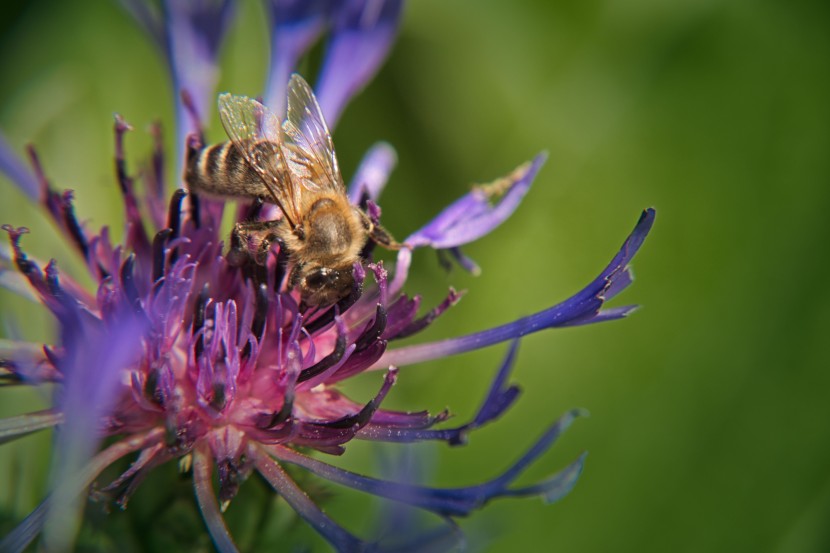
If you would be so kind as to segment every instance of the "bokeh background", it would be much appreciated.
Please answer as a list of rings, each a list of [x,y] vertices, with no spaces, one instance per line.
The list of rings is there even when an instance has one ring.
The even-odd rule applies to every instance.
[[[398,44],[376,80],[345,112],[334,137],[347,180],[371,143],[386,139],[399,151],[399,165],[382,200],[385,224],[398,236],[406,236],[475,183],[491,180],[545,149],[550,155],[526,201],[507,224],[465,250],[484,270],[480,277],[442,269],[430,252],[419,252],[408,289],[435,304],[452,285],[469,293],[418,341],[481,330],[566,299],[594,277],[611,258],[645,206],[657,207],[657,224],[634,263],[637,282],[614,303],[642,303],[643,308],[625,321],[535,334],[523,340],[514,377],[526,391],[504,418],[472,435],[467,447],[426,446],[418,450],[426,481],[440,485],[471,484],[493,475],[515,459],[550,422],[572,406],[590,410],[522,481],[539,478],[589,450],[585,473],[570,496],[549,507],[536,500],[500,500],[462,523],[473,551],[728,551],[817,552],[830,550],[830,296],[827,290],[830,225],[830,4],[821,1],[493,0],[419,0],[408,3]],[[147,125],[160,119],[172,135],[171,87],[157,51],[115,2],[36,1],[5,6],[0,39],[0,128],[17,151],[34,142],[55,186],[76,190],[78,215],[93,225],[112,224],[120,234],[121,209],[112,169],[112,113],[119,112],[136,127],[127,140],[129,166],[136,171],[151,149]],[[211,550],[187,485],[171,465],[148,480],[125,513],[106,514],[92,504],[80,550]],[[410,409],[450,407],[460,420],[473,415],[506,349],[500,347],[404,369],[388,405]],[[249,481],[227,515],[242,548],[273,551],[326,550],[326,546],[260,484]],[[45,494],[50,436],[43,434],[0,447],[0,530],[8,532]],[[267,30],[258,4],[244,3],[224,50],[220,89],[257,96],[265,79]],[[80,266],[43,216],[3,179],[0,221],[31,227],[26,249],[71,271]],[[43,311],[2,291],[3,336],[49,341],[50,321]],[[371,529],[373,501],[331,487],[326,507],[336,519],[363,535]],[[47,394],[0,389],[0,415],[18,414],[45,402]],[[339,464],[377,475],[378,448],[355,443]],[[350,394],[366,398],[377,385],[376,373],[350,385]],[[215,119],[209,136],[223,138]]]

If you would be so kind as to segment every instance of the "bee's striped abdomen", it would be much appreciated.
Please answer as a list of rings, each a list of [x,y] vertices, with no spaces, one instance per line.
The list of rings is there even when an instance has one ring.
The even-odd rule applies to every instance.
[[[192,149],[188,150],[185,174],[185,181],[189,189],[196,192],[219,196],[262,197],[268,197],[268,190],[264,185],[260,176],[249,164],[237,148],[230,141],[208,146],[200,150]]]

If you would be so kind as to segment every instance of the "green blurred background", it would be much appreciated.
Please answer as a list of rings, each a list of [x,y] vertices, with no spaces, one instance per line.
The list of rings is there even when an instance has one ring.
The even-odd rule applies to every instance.
[[[830,299],[827,290],[830,226],[830,6],[827,2],[599,0],[537,1],[416,0],[407,5],[400,39],[377,79],[346,111],[334,136],[347,180],[368,147],[381,138],[395,145],[400,163],[382,199],[385,225],[402,238],[476,183],[491,180],[545,149],[550,156],[526,201],[505,225],[465,250],[484,269],[481,277],[442,270],[430,252],[419,252],[407,290],[435,304],[450,285],[469,291],[463,301],[415,342],[471,332],[514,319],[566,298],[594,277],[613,255],[645,206],[657,207],[657,224],[634,264],[637,281],[614,304],[641,303],[644,309],[620,322],[535,334],[523,341],[514,375],[526,392],[501,420],[473,434],[466,448],[424,447],[432,484],[473,484],[495,474],[517,457],[554,418],[573,406],[591,411],[521,481],[532,482],[589,450],[585,473],[570,496],[549,507],[536,500],[499,500],[462,523],[473,551],[743,551],[814,552],[830,550]],[[158,52],[115,3],[38,1],[6,9],[0,41],[0,127],[18,151],[34,142],[55,186],[76,189],[78,215],[94,226],[111,223],[120,234],[121,206],[112,174],[112,113],[118,111],[137,128],[127,139],[129,165],[135,171],[150,150],[147,126],[159,118],[172,131],[171,89]],[[102,515],[98,506],[87,510],[110,537],[84,539],[88,548],[155,549],[186,542],[194,550],[211,550],[193,507],[192,492],[170,466],[148,481],[125,514]],[[502,346],[403,370],[388,405],[408,409],[451,407],[461,421],[473,415],[506,348]],[[288,551],[327,547],[257,484],[249,482],[229,510],[230,523],[242,548]],[[0,528],[7,530],[43,497],[50,439],[45,433],[0,448]],[[245,2],[224,49],[220,89],[256,96],[265,78],[267,32],[259,5]],[[69,272],[80,267],[40,212],[3,180],[0,221],[33,228],[25,247],[42,258],[55,257]],[[4,335],[49,340],[49,316],[3,291]],[[366,536],[370,500],[332,488],[326,508],[349,528]],[[47,394],[0,389],[0,416],[28,411]],[[339,464],[376,475],[377,447],[355,443]],[[366,398],[377,385],[376,373],[348,386],[353,397]],[[262,505],[270,509],[257,542],[252,521]],[[128,541],[140,529],[172,537]],[[210,136],[220,140],[223,132],[214,123]],[[203,537],[189,543],[187,528]]]

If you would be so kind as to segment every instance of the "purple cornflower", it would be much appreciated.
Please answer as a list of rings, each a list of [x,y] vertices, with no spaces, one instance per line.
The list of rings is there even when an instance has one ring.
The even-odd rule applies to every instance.
[[[26,229],[5,225],[12,249],[0,259],[1,282],[15,290],[29,289],[53,313],[60,329],[58,342],[40,347],[18,341],[0,351],[0,385],[58,384],[52,409],[0,420],[0,443],[58,425],[52,494],[0,543],[0,550],[21,551],[43,530],[47,546],[63,547],[72,540],[78,521],[77,502],[106,468],[125,456],[134,459],[126,472],[95,490],[123,508],[150,470],[173,460],[191,471],[197,502],[218,551],[237,550],[220,514],[249,475],[256,471],[337,550],[352,551],[380,548],[337,525],[312,501],[285,468],[292,464],[326,480],[429,511],[449,520],[463,516],[499,497],[538,496],[553,502],[569,492],[581,471],[584,456],[535,485],[513,487],[513,482],[531,462],[548,449],[579,413],[573,410],[552,423],[510,468],[485,483],[457,488],[433,488],[372,478],[341,469],[309,453],[339,455],[351,439],[394,442],[443,441],[456,446],[473,430],[499,417],[516,400],[520,389],[507,383],[520,336],[547,328],[587,324],[624,317],[633,307],[602,309],[604,303],[632,283],[628,265],[653,225],[654,210],[645,211],[611,263],[585,288],[560,304],[499,327],[444,341],[394,348],[394,340],[417,334],[459,300],[452,289],[444,301],[419,316],[420,298],[403,292],[411,260],[411,248],[400,250],[391,279],[384,264],[368,262],[356,272],[359,286],[336,306],[302,311],[295,291],[286,290],[284,260],[273,250],[265,265],[231,266],[225,261],[220,223],[226,204],[176,190],[168,200],[160,135],[140,195],[124,161],[123,140],[130,126],[116,117],[115,132],[117,180],[124,200],[126,228],[123,244],[114,244],[106,227],[96,232],[77,220],[70,191],[60,192],[49,183],[33,149],[29,151],[34,171],[27,170],[0,139],[0,169],[29,196],[39,202],[83,260],[97,288],[90,291],[58,269],[54,260],[44,264],[29,258],[23,248]],[[273,109],[283,107],[285,84],[298,59],[328,30],[330,39],[317,90],[326,118],[333,124],[348,101],[372,77],[391,45],[401,10],[401,1],[290,2],[271,1],[274,31],[271,75],[265,97]],[[199,120],[207,116],[217,74],[216,55],[233,10],[231,2],[190,2],[170,0],[159,17],[140,2],[126,2],[166,54],[180,101],[178,146],[189,132],[201,132]],[[511,347],[474,419],[462,425],[444,427],[448,413],[400,412],[380,408],[401,367],[512,340]],[[458,248],[491,232],[517,208],[545,158],[541,156],[487,187],[477,187],[404,241],[408,246],[445,250],[467,269],[477,268]],[[382,143],[370,150],[351,182],[350,198],[376,219],[381,215],[376,204],[396,159],[392,148]],[[337,390],[336,383],[372,369],[386,371],[377,393],[367,404],[355,403]],[[451,523],[447,531],[421,537],[421,545],[453,535]],[[235,216],[240,220],[252,217],[257,208],[243,205]],[[212,471],[218,475],[218,494],[213,485]]]

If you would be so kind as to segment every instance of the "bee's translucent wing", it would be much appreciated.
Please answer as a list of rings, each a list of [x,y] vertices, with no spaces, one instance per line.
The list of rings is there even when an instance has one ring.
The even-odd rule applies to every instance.
[[[279,120],[271,111],[258,101],[247,97],[224,93],[219,96],[218,102],[220,119],[227,134],[233,144],[252,169],[258,174],[271,197],[286,217],[293,228],[300,220],[300,213],[291,174],[286,169],[288,164],[280,144],[282,134]]]
[[[332,139],[317,101],[310,86],[301,76],[294,74],[290,79],[287,92],[287,113],[283,126],[282,143],[284,154],[293,178],[291,182],[302,188],[297,190],[297,195],[301,194],[304,189],[310,191],[332,191],[345,195],[345,187],[340,173]]]

